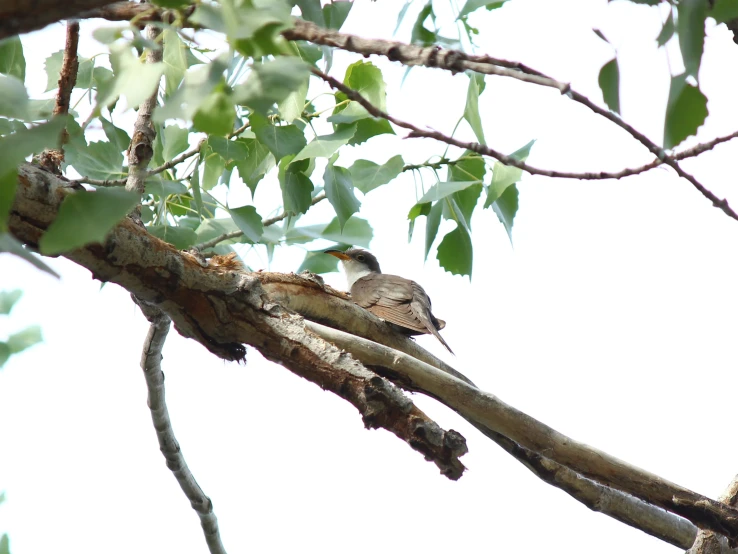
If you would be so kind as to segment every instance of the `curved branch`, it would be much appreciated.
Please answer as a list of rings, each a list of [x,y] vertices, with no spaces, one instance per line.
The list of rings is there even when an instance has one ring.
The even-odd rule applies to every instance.
[[[148,393],[148,404],[161,451],[167,461],[167,466],[172,472],[200,519],[210,554],[226,554],[219,532],[217,518],[214,513],[212,501],[204,493],[195,479],[186,462],[174,433],[165,400],[164,375],[161,369],[162,351],[170,326],[171,321],[169,317],[154,306],[141,302],[133,295],[133,300],[138,304],[144,315],[151,324],[142,350],[141,367],[144,372]]]
[[[245,355],[244,343],[253,346],[266,358],[336,394],[356,407],[368,428],[385,428],[438,466],[442,474],[457,480],[465,469],[459,458],[467,451],[464,437],[452,430],[446,431],[420,410],[394,386],[331,344],[306,332],[303,318],[284,309],[265,292],[259,280],[260,273],[246,273],[215,265],[202,265],[195,256],[177,249],[149,234],[127,217],[111,231],[104,244],[93,244],[64,254],[67,258],[90,270],[97,279],[116,283],[131,292],[139,301],[155,305],[170,317],[181,336],[195,339],[213,353],[227,360],[242,360]],[[60,204],[72,191],[71,184],[30,164],[19,166],[19,186],[11,213],[9,225],[11,232],[25,244],[35,247],[48,226],[55,218]],[[81,190],[78,194],[96,194]]]
[[[405,376],[420,390],[438,399],[474,424],[483,426],[510,439],[520,445],[601,484],[634,496],[683,517],[699,527],[709,529],[733,538],[738,538],[738,510],[694,492],[567,437],[515,408],[506,404],[491,394],[480,390],[423,362],[379,344],[312,322],[307,322],[306,327],[314,333],[350,352],[366,364],[388,368]]]
[[[344,93],[349,98],[359,103],[373,116],[385,119],[398,126],[411,131],[408,137],[419,137],[430,138],[498,159],[503,164],[516,167],[533,174],[554,177],[585,179],[619,178],[641,172],[639,168],[632,170],[624,170],[618,174],[596,173],[573,173],[557,172],[536,168],[479,143],[462,141],[433,130],[426,130],[392,116],[368,102],[361,94],[332,77],[311,66],[311,71],[330,85]],[[666,164],[673,168],[679,176],[687,180],[717,207],[730,217],[738,221],[738,214],[729,205],[726,199],[720,199],[692,176],[684,171],[675,160],[667,156],[662,149],[653,143],[649,139],[614,115],[600,108],[581,95],[567,89],[566,93],[592,109],[630,132],[632,136],[646,146]],[[657,165],[651,167],[645,166],[648,170]]]

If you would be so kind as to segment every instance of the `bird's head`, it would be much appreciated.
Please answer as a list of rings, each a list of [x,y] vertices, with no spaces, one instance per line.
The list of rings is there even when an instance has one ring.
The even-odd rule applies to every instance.
[[[349,287],[358,279],[370,273],[382,273],[376,257],[368,251],[358,248],[351,248],[344,251],[331,249],[324,252],[337,258],[341,261],[347,276],[349,283]]]

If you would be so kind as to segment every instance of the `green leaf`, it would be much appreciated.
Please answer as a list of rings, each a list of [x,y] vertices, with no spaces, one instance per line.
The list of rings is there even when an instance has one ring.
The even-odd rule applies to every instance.
[[[262,218],[256,211],[254,206],[249,205],[236,208],[230,208],[229,213],[240,230],[243,231],[245,237],[249,239],[253,243],[258,243],[262,236],[263,230]]]
[[[147,226],[147,231],[152,235],[166,242],[171,244],[181,251],[197,243],[197,236],[194,230],[186,227],[179,226],[157,225]]]
[[[713,17],[717,23],[726,23],[738,19],[738,0],[716,0],[712,8],[708,14],[708,16]]]
[[[113,68],[114,77],[104,90],[99,90],[97,101],[98,106],[110,106],[120,95],[125,96],[129,107],[137,106],[144,102],[157,88],[164,69],[164,63],[145,63],[137,57],[132,54],[129,45],[121,44],[111,46],[110,53],[110,61]]]
[[[237,141],[229,140],[222,137],[212,136],[208,138],[208,144],[214,152],[218,153],[225,161],[227,167],[232,168],[234,163],[244,160],[248,157],[249,154],[247,146],[241,141]]]
[[[13,307],[16,303],[23,295],[23,291],[19,289],[13,289],[15,290],[4,291],[0,291],[0,315],[8,315]]]
[[[704,122],[708,114],[707,105],[707,99],[698,87],[693,86],[686,81],[687,73],[678,76],[672,77],[667,106],[664,131],[664,147],[670,149],[678,145],[686,138],[696,134],[697,130]]]
[[[323,9],[325,24],[329,29],[339,30],[344,23],[353,5],[353,2],[348,0],[331,0],[331,2],[325,5]]]
[[[673,11],[670,10],[669,14],[666,21],[663,26],[656,40],[659,47],[663,46],[673,37],[675,30],[675,26],[674,22]],[[738,2],[735,3],[738,5]]]
[[[185,185],[178,181],[167,180],[155,175],[147,179],[145,185],[145,190],[146,194],[154,194],[163,199],[171,195],[175,195],[186,194],[187,188]]]
[[[247,150],[247,154],[245,158],[235,163],[241,178],[251,191],[253,198],[258,182],[275,166],[275,159],[267,147],[256,139],[238,139],[238,141],[244,144]]]
[[[610,110],[616,113],[620,114],[619,93],[619,69],[616,56],[601,68],[599,75],[598,82],[603,95],[604,100]]]
[[[233,232],[239,230],[237,226],[231,217],[226,218],[212,219],[205,219],[198,227],[196,231],[198,242],[206,242],[223,234]],[[235,243],[240,239],[234,239]]]
[[[435,16],[432,5],[432,0],[429,0],[420,12],[414,24],[411,34],[411,42],[414,44],[420,44],[426,46],[433,45],[436,39],[436,32],[432,32],[425,28],[424,23],[429,17],[435,26]]]
[[[386,112],[386,86],[380,69],[370,62],[360,60],[350,65],[347,69],[344,78],[344,83],[349,87],[357,91],[374,106]],[[341,92],[336,93],[337,102],[340,102],[348,98]]]
[[[216,96],[224,96],[228,99],[227,104],[234,104],[230,100],[222,73],[228,69],[227,56],[220,56],[207,65],[200,66],[186,72],[183,84],[169,97],[164,105],[157,108],[153,114],[154,122],[162,124],[170,119],[192,120],[206,101],[217,108],[224,102]],[[230,110],[220,106],[220,115],[227,120],[223,125],[228,124],[232,130],[233,118]],[[214,126],[207,113],[199,115],[205,119],[204,126]],[[209,111],[206,106],[205,112]]]
[[[680,48],[686,73],[697,79],[704,47],[705,27],[705,20],[707,13],[707,0],[680,0],[677,6],[677,29],[679,37]]]
[[[111,144],[120,152],[127,150],[131,141],[130,136],[123,130],[117,127],[103,117],[99,117],[106,136]]]
[[[297,0],[294,2],[300,9],[302,19],[312,22],[322,27],[326,27],[325,20],[321,6],[320,0]]]
[[[183,7],[189,5],[191,2],[191,0],[152,0],[153,4],[166,8],[174,9]]]
[[[40,259],[24,248],[22,244],[9,233],[0,232],[0,253],[6,252],[17,256],[32,264],[38,269],[44,271],[57,278],[61,277]]]
[[[485,86],[484,75],[474,72],[468,72],[467,74],[470,80],[467,94],[467,98],[464,113],[464,117],[472,128],[479,143],[486,144],[481,120],[479,112],[479,96],[483,93]]]
[[[483,181],[486,170],[484,159],[478,154],[472,151],[467,150],[452,164],[448,165],[447,181]]]
[[[233,125],[236,115],[236,111],[233,101],[229,95],[220,90],[213,90],[200,104],[192,119],[194,128],[207,134],[223,136],[229,133],[233,130]]]
[[[40,325],[32,325],[10,336],[7,341],[8,346],[11,354],[16,354],[34,345],[43,341]]]
[[[28,94],[24,85],[20,80],[13,76],[0,75],[0,115],[18,119],[28,120],[30,115]]]
[[[368,247],[373,237],[373,231],[371,226],[366,220],[356,217],[351,217],[342,228],[338,218],[334,218],[323,230],[320,234],[321,238],[334,242],[356,246]]]
[[[24,83],[26,66],[21,40],[18,36],[14,36],[0,41],[0,73],[15,77]]]
[[[91,142],[86,148],[80,148],[72,144],[65,145],[65,158],[67,163],[83,176],[95,179],[106,180],[122,178],[127,174],[123,169],[123,155],[116,145],[109,142]]]
[[[8,135],[15,132],[22,131],[26,129],[25,125],[21,122],[17,120],[12,120],[4,118],[0,118],[0,137]]]
[[[473,262],[473,251],[471,238],[466,230],[460,224],[456,229],[446,234],[438,247],[437,256],[440,265],[447,271],[453,274],[460,275],[471,275]]]
[[[0,341],[0,368],[2,368],[9,358],[11,354],[9,347],[6,342]],[[4,533],[0,539],[0,554],[10,554],[9,550],[8,535]]]
[[[90,58],[78,58],[77,79],[74,84],[75,88],[89,89],[94,85],[94,72],[103,69],[112,75],[109,69],[95,67],[95,60]],[[64,60],[64,50],[59,50],[47,58],[45,63],[46,67],[46,92],[56,89],[59,85],[59,78],[61,74],[61,67]]]
[[[366,160],[357,160],[349,169],[355,187],[365,194],[380,186],[388,183],[394,179],[402,172],[404,165],[404,161],[401,155],[397,155],[392,158],[382,165]]]
[[[162,154],[165,161],[170,161],[179,154],[185,151],[189,146],[188,138],[189,134],[187,129],[175,125],[171,125],[164,128],[162,135],[163,150]]]
[[[218,153],[213,153],[211,148],[207,147],[207,153],[204,159],[204,168],[201,185],[204,190],[210,190],[218,184],[218,182],[226,168],[225,160]]]
[[[291,92],[282,100],[278,102],[278,108],[281,118],[286,122],[291,123],[302,115],[305,108],[306,100],[309,84],[309,78],[306,77],[302,83],[296,89]]]
[[[282,102],[293,92],[300,88],[309,75],[308,65],[300,59],[295,57],[282,56],[266,63],[255,63],[249,76],[245,83],[234,88],[234,95],[238,103],[246,105],[265,115],[274,103]]]
[[[318,274],[334,272],[338,271],[338,259],[333,256],[326,254],[321,250],[317,251],[308,251],[302,263],[298,269],[297,272],[309,271]]]
[[[293,157],[289,156],[280,161],[278,176],[282,192],[283,204],[285,212],[293,214],[297,214],[306,213],[310,207],[312,202],[312,194],[314,187],[309,178],[303,173],[297,169],[298,165],[290,166]]]
[[[478,9],[483,7],[490,11],[499,8],[507,2],[507,0],[499,0],[495,1],[485,0],[467,0],[464,6],[461,10],[457,19],[458,20],[470,14]]]
[[[367,118],[357,122],[354,136],[348,143],[348,145],[353,146],[360,144],[375,136],[383,134],[396,134],[388,121],[384,119]],[[335,130],[343,129],[343,125],[338,125]]]
[[[417,203],[418,204],[422,204],[439,200],[469,187],[481,183],[478,181],[462,181],[458,182],[438,182],[429,189]]]
[[[349,126],[328,135],[317,136],[298,153],[292,161],[295,162],[306,159],[320,157],[330,158],[340,147],[345,145],[354,135],[356,130],[354,126]]]
[[[9,538],[7,534],[3,534],[0,538],[0,554],[10,554],[9,542]],[[2,359],[0,361],[0,368],[3,364]],[[328,256],[331,257],[333,256]]]
[[[438,232],[440,224],[443,208],[442,203],[438,202],[432,205],[426,219],[425,246],[425,253],[424,257],[426,260],[434,242]]]
[[[519,196],[517,186],[513,184],[506,188],[500,197],[492,204],[492,208],[500,221],[504,226],[507,232],[509,238],[512,244],[512,230],[514,218],[517,212],[519,204],[518,197]]]
[[[78,248],[91,243],[101,243],[117,223],[121,220],[139,203],[140,194],[116,188],[107,188],[89,192],[78,192],[68,195],[62,203],[57,216],[39,242],[41,252],[45,254],[56,254]]]
[[[493,205],[494,202],[501,197],[508,187],[519,181],[522,176],[522,170],[513,166],[507,166],[497,161],[494,166],[492,179],[484,206],[485,209]],[[535,141],[533,140],[510,155],[518,161],[525,161],[529,155],[531,149]]]
[[[191,219],[199,226],[199,222],[203,217],[204,207],[202,198],[203,194],[200,185],[200,175],[199,168],[200,162],[198,158],[194,169],[189,180],[190,186],[197,211],[199,217]],[[179,225],[183,225],[184,218],[180,218]]]
[[[359,210],[361,203],[355,196],[353,190],[353,185],[349,171],[345,168],[329,164],[326,168],[324,175],[324,184],[327,197],[337,214],[341,230],[349,218]]]
[[[168,28],[163,31],[163,57],[165,84],[165,96],[170,96],[176,91],[180,84],[188,67],[187,53],[188,49],[180,38],[178,33],[174,29]]]
[[[294,125],[278,126],[271,125],[266,119],[251,116],[252,127],[257,139],[271,151],[278,162],[283,156],[298,154],[306,145],[306,140],[302,131]]]

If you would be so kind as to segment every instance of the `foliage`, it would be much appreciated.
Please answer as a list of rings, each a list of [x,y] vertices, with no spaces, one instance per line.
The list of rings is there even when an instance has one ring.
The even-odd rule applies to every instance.
[[[348,165],[340,161],[344,150],[396,132],[393,126],[341,92],[333,92],[327,110],[323,105],[326,87],[310,70],[316,67],[331,68],[331,49],[286,40],[281,33],[293,25],[293,14],[326,28],[339,30],[350,13],[352,2],[334,0],[323,6],[319,0],[244,2],[225,0],[219,3],[199,3],[188,21],[182,13],[173,25],[162,25],[163,62],[145,64],[142,50],[162,47],[146,39],[138,27],[124,24],[98,29],[94,35],[108,51],[111,69],[104,66],[102,57],[80,58],[75,94],[93,102],[88,126],[100,125],[107,140],[89,140],[79,114],[47,123],[49,102],[30,99],[24,86],[26,65],[20,40],[16,37],[0,42],[0,128],[3,156],[0,162],[0,247],[42,265],[7,233],[7,215],[14,196],[17,164],[32,153],[57,145],[60,127],[66,123],[70,138],[65,147],[67,174],[81,174],[97,191],[74,194],[65,201],[58,219],[40,245],[44,253],[57,253],[103,239],[106,233],[140,199],[142,218],[150,232],[182,249],[240,231],[212,248],[227,253],[235,243],[262,245],[270,255],[275,247],[324,241],[367,245],[372,235],[371,223],[359,218],[363,196],[410,170],[434,176],[435,181],[408,212],[411,237],[418,216],[425,216],[425,257],[433,250],[443,219],[455,224],[438,242],[437,256],[441,266],[452,273],[471,276],[473,264],[471,218],[484,196],[483,208],[492,208],[511,240],[519,201],[517,186],[523,171],[467,151],[452,160],[443,155],[418,164],[399,153],[383,163],[361,158]],[[702,58],[706,17],[725,23],[738,15],[738,3],[732,0],[681,0],[672,6],[657,40],[660,46],[678,39],[686,72],[674,76],[665,113],[663,147],[673,148],[695,134],[707,115],[707,100],[699,88],[699,66]],[[151,172],[143,198],[100,186],[106,181],[122,181],[128,175],[124,152],[130,141],[128,132],[113,123],[113,118],[143,101],[158,85],[161,105],[155,113],[156,138]],[[419,45],[474,49],[475,14],[483,9],[504,15],[506,1],[466,0],[456,15],[457,38],[444,37],[434,1],[424,3],[406,40]],[[370,60],[359,60],[349,66],[341,80],[381,111],[387,110],[386,86],[380,69]],[[465,121],[480,144],[487,144],[479,106],[486,84],[484,75],[470,71],[466,102],[459,122]],[[615,113],[620,113],[620,65],[615,47],[612,58],[603,65],[597,78],[606,106]],[[258,189],[279,186],[285,218],[279,223],[265,221],[255,200]],[[198,45],[184,29],[193,24],[220,34],[231,48],[213,51]],[[331,224],[300,226],[300,221],[322,197],[322,191],[337,216]],[[309,244],[302,268],[321,272],[335,269],[335,259],[320,259]],[[46,59],[47,90],[55,89],[64,53],[59,50]],[[223,201],[222,190],[236,191],[246,185],[251,201],[234,207]],[[159,6],[177,9],[188,3],[181,0],[157,0]],[[515,160],[525,161],[532,143],[512,155]],[[409,2],[399,12],[398,27],[408,12]],[[448,168],[445,180],[437,176],[438,167]],[[654,7],[659,1],[631,0]],[[610,44],[602,32],[594,31],[601,39]]]
[[[6,340],[0,340],[0,368],[2,368],[11,355],[21,352],[43,340],[39,325],[31,325],[17,332],[10,334]],[[22,291],[16,289],[9,291],[0,291],[0,316],[9,315],[13,307],[22,296]]]

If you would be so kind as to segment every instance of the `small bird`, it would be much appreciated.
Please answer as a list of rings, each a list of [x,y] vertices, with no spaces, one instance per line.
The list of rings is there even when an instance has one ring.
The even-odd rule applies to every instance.
[[[375,256],[368,251],[358,248],[350,248],[344,251],[331,249],[324,252],[340,259],[345,271],[352,299],[357,304],[393,325],[399,331],[407,335],[432,334],[453,354],[452,350],[438,332],[445,327],[445,322],[435,317],[431,311],[431,301],[423,288],[414,281],[393,275],[383,274]]]

